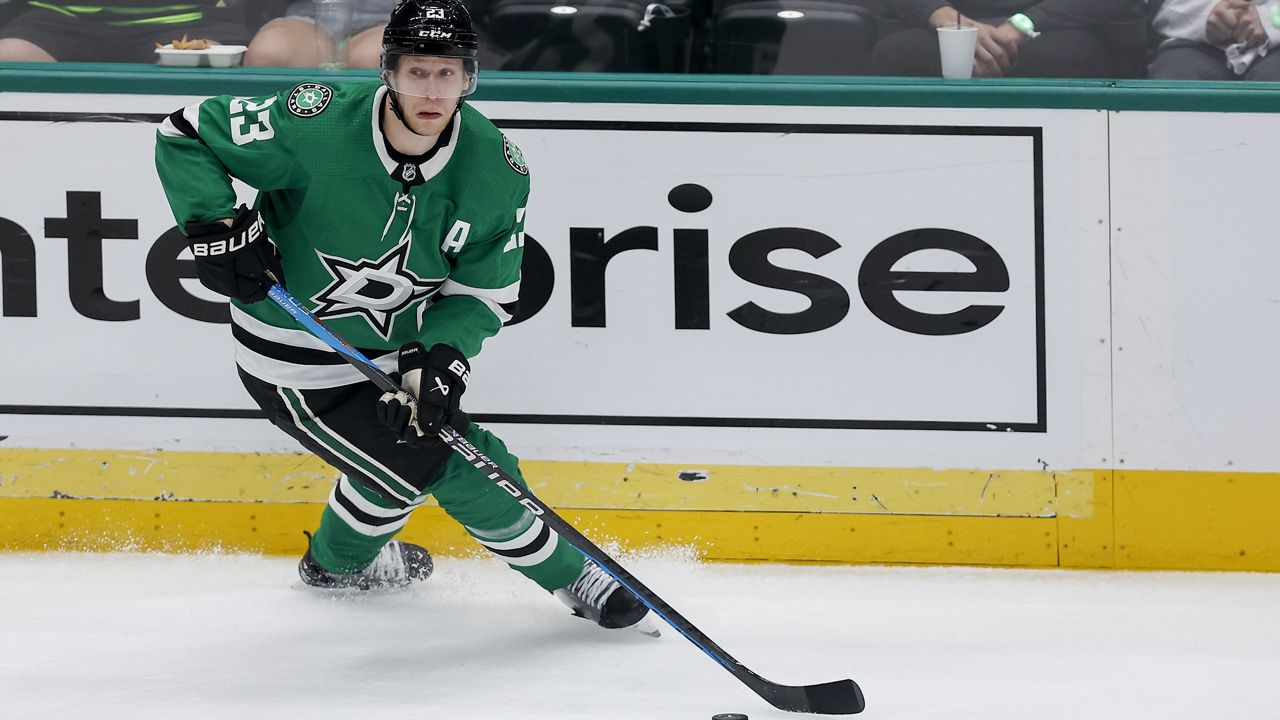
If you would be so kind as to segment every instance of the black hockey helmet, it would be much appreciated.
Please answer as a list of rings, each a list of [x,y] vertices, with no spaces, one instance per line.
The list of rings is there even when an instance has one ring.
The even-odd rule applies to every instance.
[[[401,0],[393,10],[383,34],[382,79],[391,89],[408,94],[420,94],[407,87],[397,87],[393,80],[394,71],[403,56],[433,56],[463,59],[467,81],[459,96],[469,95],[474,91],[476,83],[478,42],[469,12],[460,0]]]
[[[457,57],[474,59],[477,55],[478,43],[469,12],[459,0],[401,0],[393,10],[383,34],[383,50],[387,53]]]

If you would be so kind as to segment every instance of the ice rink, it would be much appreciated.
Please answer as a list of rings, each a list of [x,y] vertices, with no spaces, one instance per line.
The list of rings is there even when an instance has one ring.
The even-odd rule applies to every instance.
[[[408,593],[353,598],[322,595],[299,585],[292,559],[233,555],[121,555],[0,554],[0,717],[19,719],[155,719],[500,718],[507,720],[708,720],[714,713],[741,712],[756,720],[801,716],[774,710],[670,628],[657,640],[626,631],[605,631],[569,615],[563,605],[495,560],[438,560],[434,578]],[[776,683],[807,684],[852,677],[863,687],[869,707],[860,717],[906,719],[1097,720],[1181,719],[1272,720],[1280,719],[1280,575],[1151,573],[888,567],[841,567],[703,564],[673,553],[623,559],[636,575],[747,666]]]

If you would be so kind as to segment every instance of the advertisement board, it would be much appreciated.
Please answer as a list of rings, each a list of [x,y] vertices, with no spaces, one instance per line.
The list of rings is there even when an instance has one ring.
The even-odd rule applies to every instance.
[[[890,464],[936,464],[949,448],[998,453],[1013,440],[947,440],[999,434],[1039,437],[1005,467],[1067,462],[1090,442],[1073,419],[1106,408],[1081,392],[1080,366],[1098,361],[1079,349],[1050,358],[1055,347],[1077,347],[1088,310],[1082,267],[1106,228],[1093,222],[1106,198],[1096,181],[1106,156],[1086,149],[1102,128],[1095,112],[744,108],[618,106],[494,103],[480,107],[522,149],[535,178],[526,227],[521,311],[476,361],[467,406],[488,423],[521,425],[532,447],[557,446],[569,456],[614,453],[619,446],[707,448],[720,457],[796,463],[840,441],[817,462],[847,462],[848,455]],[[0,247],[5,261],[4,334],[8,347],[39,350],[4,353],[4,411],[29,417],[27,442],[47,446],[61,432],[78,442],[272,450],[289,444],[271,436],[236,379],[224,303],[200,286],[152,167],[155,122],[192,98],[139,97],[126,113],[112,97],[100,113],[92,105],[31,95],[49,110],[0,111],[0,152],[28,171],[0,204]]]

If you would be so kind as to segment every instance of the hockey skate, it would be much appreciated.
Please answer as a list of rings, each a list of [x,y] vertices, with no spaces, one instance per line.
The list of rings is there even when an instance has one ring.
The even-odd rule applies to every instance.
[[[565,588],[555,590],[553,594],[572,610],[574,615],[588,619],[607,629],[633,628],[647,635],[658,637],[660,633],[647,606],[592,561],[585,559],[583,568],[577,579]]]
[[[371,564],[361,571],[350,573],[331,573],[323,569],[315,560],[309,548],[298,566],[299,574],[304,583],[317,588],[341,590],[376,591],[392,591],[402,589],[414,582],[425,581],[433,572],[432,558],[426,549],[418,545],[392,540],[383,546]]]

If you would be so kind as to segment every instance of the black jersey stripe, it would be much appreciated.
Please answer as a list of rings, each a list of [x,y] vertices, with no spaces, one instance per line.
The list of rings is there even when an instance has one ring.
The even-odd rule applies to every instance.
[[[511,558],[518,558],[532,555],[541,550],[550,541],[551,531],[550,526],[544,523],[536,538],[530,543],[522,548],[512,549],[496,549],[486,545],[487,549],[499,556]]]
[[[173,126],[186,137],[197,140],[201,140],[196,130],[187,120],[183,115],[184,109],[179,109],[169,115],[168,119]]]
[[[305,348],[279,343],[262,338],[233,322],[232,327],[233,338],[241,345],[254,352],[274,360],[301,365],[317,365],[330,366],[343,365],[346,361],[335,351]],[[388,353],[385,349],[370,349],[356,348],[367,357],[375,358]]]

